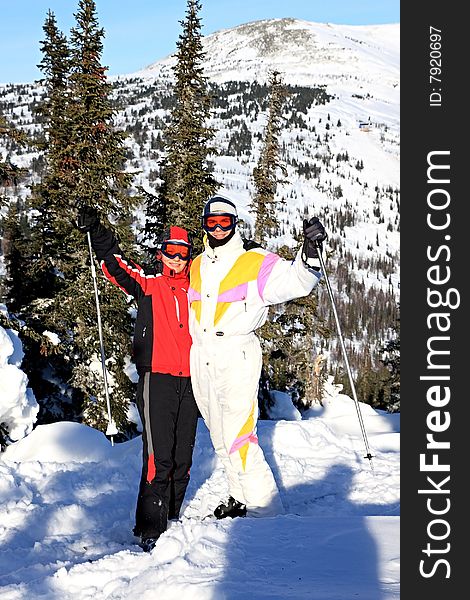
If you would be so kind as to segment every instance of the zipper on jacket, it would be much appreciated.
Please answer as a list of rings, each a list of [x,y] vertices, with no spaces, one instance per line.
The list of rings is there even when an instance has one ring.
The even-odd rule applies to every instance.
[[[180,322],[180,314],[179,303],[177,298],[175,294],[174,296],[177,321]]]
[[[146,333],[147,326],[144,326],[142,333],[142,337],[145,337]]]

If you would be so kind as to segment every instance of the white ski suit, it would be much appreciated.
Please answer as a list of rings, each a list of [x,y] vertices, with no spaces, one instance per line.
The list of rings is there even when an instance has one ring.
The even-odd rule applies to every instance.
[[[189,297],[190,306],[189,326],[193,342],[190,353],[190,363],[193,390],[197,405],[208,427],[215,451],[222,461],[227,475],[230,495],[247,507],[248,514],[257,515],[280,514],[283,510],[277,487],[271,470],[258,443],[257,432],[258,406],[257,394],[262,362],[260,342],[253,332],[266,321],[269,305],[280,303],[309,294],[319,281],[320,273],[306,268],[301,258],[301,250],[293,262],[283,260],[277,255],[261,248],[245,249],[240,235],[237,231],[225,245],[212,249],[205,241],[205,251],[194,259],[191,267]]]

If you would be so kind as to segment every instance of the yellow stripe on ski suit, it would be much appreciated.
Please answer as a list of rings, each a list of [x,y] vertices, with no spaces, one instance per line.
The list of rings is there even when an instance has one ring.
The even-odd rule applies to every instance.
[[[191,307],[195,314],[198,323],[200,323],[201,313],[201,290],[202,284],[200,270],[202,255],[198,255],[192,262],[190,272],[190,286],[188,291],[188,295]]]
[[[254,415],[255,405],[254,402],[247,420],[241,429],[230,450],[230,454],[238,450],[241,458],[242,465],[244,472],[246,469],[246,463],[249,446],[250,443],[258,444],[258,439],[254,432],[255,423],[254,420]]]
[[[266,256],[262,254],[251,251],[245,253],[238,257],[228,274],[221,282],[219,288],[219,296],[225,292],[244,284],[257,279],[262,264]],[[214,317],[214,326],[218,323],[231,304],[231,302],[218,302]]]

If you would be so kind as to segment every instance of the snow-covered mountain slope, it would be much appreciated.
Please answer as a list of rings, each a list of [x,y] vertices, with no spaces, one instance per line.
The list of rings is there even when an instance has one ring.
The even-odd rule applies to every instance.
[[[220,83],[232,80],[249,80],[266,81],[269,71],[275,69],[285,74],[286,83],[297,85],[311,85],[323,79],[330,82],[341,77],[352,78],[377,85],[377,77],[382,85],[397,89],[399,82],[399,24],[367,26],[340,25],[309,22],[291,18],[284,18],[251,22],[229,29],[219,31],[204,38],[203,45],[206,55],[205,72],[209,79]],[[175,62],[174,55],[158,61],[139,71],[136,75],[147,76],[163,75],[171,77],[171,68]]]
[[[212,84],[216,102],[221,96],[228,101],[228,109],[216,107],[212,124],[216,131],[219,156],[215,158],[216,174],[225,192],[235,198],[247,223],[254,221],[249,209],[253,190],[251,175],[259,155],[267,110],[265,101],[269,90],[258,85],[265,84],[273,70],[280,72],[289,92],[284,105],[284,126],[281,134],[282,158],[288,170],[287,182],[278,188],[279,208],[280,232],[271,242],[275,245],[295,245],[293,233],[300,230],[303,217],[315,214],[321,217],[327,227],[333,252],[329,264],[343,317],[351,321],[346,323],[346,335],[360,344],[364,338],[372,348],[375,339],[383,339],[384,330],[377,336],[368,326],[368,312],[374,308],[382,313],[388,311],[389,325],[393,324],[394,307],[399,300],[400,156],[399,145],[400,92],[399,65],[399,24],[370,26],[350,26],[314,23],[292,19],[278,19],[251,23],[212,34],[204,39],[205,72]],[[171,80],[175,56],[170,56],[136,73],[136,85],[141,86],[145,81],[162,90]],[[357,314],[346,317],[348,303],[358,306]],[[244,144],[235,136],[242,130],[245,140]],[[320,303],[329,304],[325,295]]]
[[[394,322],[394,308],[399,297],[400,158],[399,143],[400,91],[399,68],[399,25],[353,26],[314,23],[292,19],[276,19],[250,23],[212,34],[203,40],[206,57],[204,68],[215,101],[211,123],[216,133],[215,175],[221,185],[220,191],[234,198],[246,223],[247,236],[254,220],[249,205],[253,194],[252,173],[258,159],[267,117],[268,78],[271,71],[278,70],[287,86],[288,95],[283,106],[283,127],[281,135],[281,158],[287,169],[286,182],[278,187],[280,229],[268,242],[274,248],[283,244],[295,246],[294,234],[301,230],[303,217],[318,215],[327,227],[333,252],[328,262],[344,321],[345,335],[359,345],[363,339],[369,348],[381,342]],[[112,78],[117,109],[116,124],[130,134],[127,143],[129,150],[128,168],[136,172],[135,183],[151,191],[158,179],[158,170],[164,149],[161,136],[171,109],[172,56],[158,61],[136,73]],[[3,85],[0,89],[0,111],[15,124],[30,131],[38,128],[30,108],[40,95],[39,87]],[[0,154],[10,151],[12,161],[21,166],[28,166],[35,154],[5,144],[0,138]],[[41,162],[36,158],[36,176],[40,176]],[[384,320],[370,327],[378,313]],[[141,221],[146,217],[143,210],[136,217]],[[354,304],[355,311],[347,309],[348,304]]]
[[[279,196],[291,198],[284,221],[297,225],[300,217],[290,214],[289,206],[297,205],[300,213],[305,209],[319,212],[351,208],[357,218],[356,225],[349,230],[344,244],[351,250],[358,246],[361,251],[370,243],[373,247],[379,234],[380,245],[375,254],[398,253],[399,139],[399,25],[351,26],[312,23],[293,19],[278,19],[250,23],[215,33],[204,39],[205,62],[204,69],[210,81],[222,85],[230,81],[265,83],[273,69],[280,72],[286,84],[311,88],[322,87],[330,97],[326,103],[307,102],[300,114],[302,121],[297,124],[293,116],[296,106],[287,99],[285,113],[287,123],[282,135],[287,163],[295,163],[289,173],[289,182],[279,190]],[[237,124],[229,121],[220,110],[214,119],[221,155],[216,161],[219,176],[227,190],[235,194],[242,205],[242,214],[250,221],[248,206],[252,189],[250,176],[259,151],[259,138],[267,117],[258,110],[251,112],[249,103],[245,102],[238,126],[244,121],[253,136],[252,146],[245,156],[232,160],[227,154],[227,142]],[[175,56],[156,62],[134,75],[163,90],[171,79]],[[301,174],[296,166],[299,162],[324,166],[323,173],[313,182]],[[242,100],[239,92],[228,98],[231,105]],[[340,198],[333,197],[339,185],[342,189]],[[342,164],[337,164],[346,153],[349,158]],[[373,216],[378,208],[386,214]],[[139,87],[144,83],[134,82]]]

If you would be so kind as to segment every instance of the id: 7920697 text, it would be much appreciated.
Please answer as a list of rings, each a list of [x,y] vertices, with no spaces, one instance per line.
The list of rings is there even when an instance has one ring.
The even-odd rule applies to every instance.
[[[441,50],[442,46],[442,31],[430,25],[429,30],[429,83],[431,87],[429,98],[429,104],[433,107],[441,106],[442,102],[442,90],[441,85],[442,81],[441,77],[442,73],[442,54]]]

